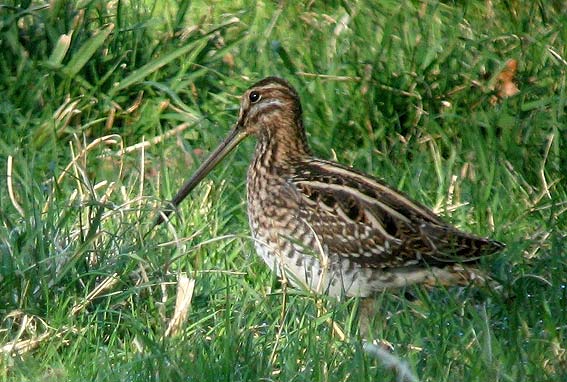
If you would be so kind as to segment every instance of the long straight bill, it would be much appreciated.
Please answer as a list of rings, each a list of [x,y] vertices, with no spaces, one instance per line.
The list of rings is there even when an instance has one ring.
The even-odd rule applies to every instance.
[[[201,165],[195,172],[192,177],[187,180],[172,200],[171,205],[176,208],[185,198],[215,166],[243,140],[247,135],[244,131],[240,130],[238,126],[235,126],[228,136],[225,139]],[[173,209],[166,209],[160,213],[155,222],[154,226],[161,224],[166,217],[170,215]]]

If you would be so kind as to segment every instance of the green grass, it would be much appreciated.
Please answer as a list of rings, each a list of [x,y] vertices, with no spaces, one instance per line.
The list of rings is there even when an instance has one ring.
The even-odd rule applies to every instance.
[[[506,242],[505,252],[485,260],[481,267],[503,285],[503,293],[484,288],[412,289],[416,302],[389,293],[379,296],[380,310],[375,335],[392,343],[396,352],[423,381],[565,381],[567,377],[567,181],[567,125],[566,110],[567,10],[561,1],[521,1],[487,2],[312,2],[309,8],[297,2],[243,2],[231,4],[181,1],[82,1],[13,1],[0,7],[0,381],[244,381],[396,381],[397,375],[363,352],[357,337],[356,300],[339,302],[282,286],[254,254],[245,213],[245,173],[254,143],[246,142],[192,194],[170,226],[146,235],[158,205],[170,196],[237,119],[239,94],[255,81],[267,75],[283,76],[299,89],[311,145],[319,157],[332,158],[378,176],[440,212],[446,219],[467,230]],[[196,282],[187,318],[175,336],[164,335],[175,310],[176,285],[183,272]],[[518,60],[517,84],[521,93],[494,103],[498,74],[510,58]],[[346,332],[348,339],[341,342],[332,321]],[[105,281],[111,285],[90,296]]]

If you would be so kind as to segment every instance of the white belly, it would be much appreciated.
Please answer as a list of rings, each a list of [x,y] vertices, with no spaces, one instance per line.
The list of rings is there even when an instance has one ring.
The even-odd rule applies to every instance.
[[[290,258],[282,254],[260,239],[254,237],[256,252],[262,258],[269,268],[281,278],[286,280],[296,288],[312,290],[317,293],[338,297],[343,296],[359,296],[364,297],[370,295],[373,291],[368,288],[368,270],[363,268],[347,269],[347,262],[332,262],[323,254],[318,258],[311,255],[303,255],[296,253],[296,257],[301,256],[302,260],[298,262],[296,258]]]

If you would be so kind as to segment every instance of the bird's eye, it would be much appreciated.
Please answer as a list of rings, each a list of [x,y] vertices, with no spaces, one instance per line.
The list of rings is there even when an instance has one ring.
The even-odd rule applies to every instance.
[[[256,91],[252,91],[249,95],[249,99],[251,103],[254,103],[259,101],[261,97],[260,93]]]

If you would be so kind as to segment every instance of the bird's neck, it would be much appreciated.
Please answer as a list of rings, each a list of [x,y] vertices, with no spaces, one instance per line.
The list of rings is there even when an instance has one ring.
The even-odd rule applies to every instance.
[[[311,152],[306,140],[303,127],[289,126],[279,126],[272,129],[265,129],[263,133],[258,136],[253,166],[261,166],[267,168],[281,168],[311,156]]]

